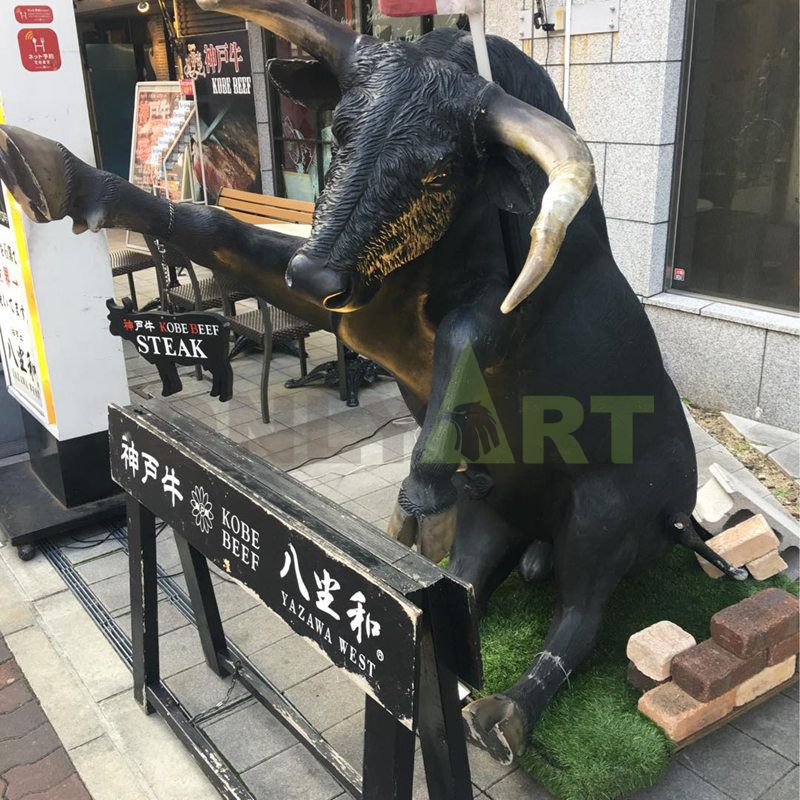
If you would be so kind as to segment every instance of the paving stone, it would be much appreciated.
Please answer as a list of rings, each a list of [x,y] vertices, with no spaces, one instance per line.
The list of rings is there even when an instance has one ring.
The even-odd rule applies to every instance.
[[[101,700],[126,689],[132,685],[131,673],[70,591],[36,601],[36,608],[50,637],[59,651],[65,655],[94,699]]]
[[[364,707],[365,695],[345,673],[333,666],[294,686],[286,692],[287,696],[318,730],[324,731]]]
[[[81,577],[90,585],[117,575],[128,575],[129,563],[128,555],[120,549],[87,560],[77,565],[76,570]]]
[[[0,750],[0,774],[4,774],[14,766],[32,763],[46,756],[61,746],[60,742],[52,727],[48,722],[45,722],[19,738],[5,742]]]
[[[790,686],[781,693],[785,696],[788,697],[796,702],[800,702],[800,688],[796,682],[794,685]]]
[[[108,532],[104,526],[97,526],[81,531],[80,535],[73,538],[69,536],[58,539],[55,543],[59,545],[62,552],[72,565],[78,565],[104,555],[119,551],[122,552],[122,544],[116,537],[110,536]]]
[[[36,793],[25,796],[24,800],[92,800],[81,779],[77,774],[73,774],[46,791]],[[17,800],[17,796],[8,791],[7,800]],[[22,800],[21,795],[18,800]]]
[[[798,610],[798,599],[783,590],[770,588],[714,614],[711,619],[711,633],[713,638],[728,650],[741,658],[747,658],[788,638],[797,631],[800,614]]]
[[[298,741],[259,701],[253,701],[227,714],[222,718],[204,726],[204,730],[236,770],[242,772],[295,745]]]
[[[100,581],[92,585],[92,590],[105,608],[111,613],[117,612],[130,607],[130,594],[129,575],[126,573],[110,577]]]
[[[109,729],[109,736],[142,774],[151,791],[151,796],[160,800],[220,800],[218,795],[188,751],[173,733],[164,720],[156,715],[145,715],[133,697],[132,692],[125,692],[101,701],[100,708]]]
[[[214,588],[221,619],[225,621],[259,605],[259,601],[251,594],[243,589],[240,585],[229,581],[224,581],[216,584]]]
[[[727,796],[701,777],[676,761],[672,761],[663,775],[653,787],[638,791],[629,797],[628,800],[729,800]]]
[[[131,769],[131,765],[125,757],[112,743],[108,736],[104,734],[70,751],[70,756],[87,788],[93,800],[143,800],[152,794],[143,786],[140,775],[135,775]]]
[[[172,631],[159,637],[160,665],[162,677],[168,677],[191,667],[205,662],[197,629],[193,626],[186,626]]]
[[[785,661],[771,667],[767,667],[753,677],[739,685],[735,691],[735,703],[736,707],[743,706],[791,678],[795,671],[797,663],[797,657],[793,656]]]
[[[629,660],[627,670],[627,679],[630,684],[640,692],[646,692],[666,681],[658,681],[654,680],[640,671],[632,661]]]
[[[797,703],[782,694],[779,694],[732,721],[734,727],[782,755],[790,761],[797,762],[799,749],[798,734],[798,710]]]
[[[739,659],[711,638],[676,656],[672,663],[672,677],[677,685],[697,700],[707,702],[721,696],[733,688],[760,672],[766,665],[767,651],[761,651],[747,660]]]
[[[800,653],[800,633],[795,635],[769,648],[767,652],[767,666],[773,666],[782,662],[793,655]]]
[[[709,702],[701,703],[690,696],[673,682],[667,682],[644,694],[638,701],[638,709],[660,727],[674,742],[679,742],[706,728],[724,717],[733,710],[735,689]]]
[[[41,793],[54,788],[74,772],[74,768],[65,750],[59,746],[55,750],[35,761],[25,761],[7,770],[2,776],[9,786],[4,800],[17,800],[35,793]],[[27,755],[28,760],[33,756]]]
[[[683,750],[678,756],[679,762],[693,771],[734,800],[756,800],[792,767],[789,761],[731,726],[725,726]]]
[[[0,664],[4,663],[11,658],[11,654],[2,636],[0,636]]]
[[[5,687],[9,686],[22,678],[22,674],[15,661],[10,659],[1,664],[0,665],[0,690]]]
[[[34,698],[18,707],[3,714],[0,720],[0,743],[7,740],[18,738],[47,722],[47,718],[43,712],[40,705]]]
[[[800,768],[795,767],[758,799],[760,800],[796,800],[800,794]]]
[[[242,778],[257,797],[275,797],[284,800],[330,800],[342,794],[342,787],[331,778],[320,764],[299,743],[243,773]]]
[[[365,715],[363,710],[347,718],[325,731],[325,738],[338,753],[355,768],[360,772],[362,768],[364,745],[364,735]]]
[[[629,638],[626,650],[626,655],[642,673],[657,681],[662,681],[669,677],[671,661],[677,654],[688,649],[696,644],[694,637],[672,622],[663,620],[648,627],[634,634]]]
[[[515,765],[504,765],[493,758],[485,751],[468,743],[467,748],[472,782],[482,789],[486,789],[502,780],[515,769]]]
[[[32,700],[33,696],[24,681],[20,680],[16,680],[10,684],[6,685],[0,689],[0,714],[5,714]]]
[[[284,690],[327,668],[330,664],[329,660],[306,644],[298,635],[293,635],[262,649],[251,656],[252,663],[278,688]]]
[[[103,732],[96,707],[86,689],[44,632],[35,626],[13,634],[10,638],[18,665],[24,672],[28,683],[43,710],[67,750],[97,737]]]
[[[530,775],[519,769],[515,770],[497,783],[487,788],[485,793],[492,800],[555,800],[554,796],[534,780]]]
[[[735,567],[739,567],[777,550],[780,543],[762,514],[757,514],[711,538],[707,542],[708,546]],[[698,561],[706,573],[715,578],[721,577],[722,572],[698,555]]]
[[[169,599],[166,598],[159,601],[158,606],[158,626],[159,634],[163,635],[183,627],[190,624],[188,619],[182,613]],[[116,618],[117,623],[127,636],[131,637],[131,614],[128,612]]]
[[[250,654],[286,637],[292,635],[292,630],[280,617],[263,605],[258,605],[253,608],[227,619],[224,626],[226,636],[238,646],[245,654]]]
[[[766,555],[756,559],[747,563],[746,567],[754,579],[761,581],[765,580],[786,570],[788,566],[776,549]]]
[[[206,711],[225,699],[231,684],[231,678],[217,676],[204,661],[194,666],[170,676],[164,680],[167,686],[175,693],[190,715],[194,716]],[[243,696],[247,691],[237,682],[232,691],[230,697],[231,701]]]
[[[768,456],[790,476],[796,480],[800,479],[800,441],[795,441],[771,452]]]

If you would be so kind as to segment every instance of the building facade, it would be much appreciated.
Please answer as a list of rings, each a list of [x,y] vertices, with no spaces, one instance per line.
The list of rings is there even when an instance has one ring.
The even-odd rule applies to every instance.
[[[682,396],[696,403],[794,430],[800,428],[799,386],[800,321],[798,317],[797,0],[778,0],[765,4],[756,0],[623,0],[611,4],[597,0],[573,0],[574,30],[587,28],[576,8],[595,6],[590,18],[614,9],[614,30],[572,34],[568,69],[564,64],[563,0],[534,5],[533,11],[543,8],[558,28],[548,35],[531,27],[531,0],[485,0],[487,31],[512,41],[544,65],[563,97],[565,71],[569,77],[568,111],[592,151],[615,259],[646,309],[658,337],[667,366]],[[279,174],[286,166],[281,137],[276,135],[276,116],[282,113],[262,74],[255,87],[264,191],[287,192]],[[258,56],[261,31],[250,28],[254,70],[264,68]],[[437,24],[458,24],[457,18],[436,19]],[[431,28],[423,18],[418,31]]]

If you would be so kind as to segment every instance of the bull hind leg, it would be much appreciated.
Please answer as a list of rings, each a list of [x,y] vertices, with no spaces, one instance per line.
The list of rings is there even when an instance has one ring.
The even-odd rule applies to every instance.
[[[504,692],[477,700],[464,709],[465,728],[468,739],[507,765],[524,752],[530,731],[557,691],[593,649],[600,631],[605,608],[610,595],[635,561],[638,548],[637,534],[641,521],[634,514],[622,518],[620,511],[629,500],[608,481],[601,478],[574,487],[566,516],[554,539],[553,559],[557,588],[557,602],[555,614],[540,652],[536,654],[529,668],[515,685]]]

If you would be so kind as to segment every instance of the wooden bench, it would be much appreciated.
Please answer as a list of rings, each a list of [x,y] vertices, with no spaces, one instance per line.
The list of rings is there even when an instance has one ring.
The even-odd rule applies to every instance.
[[[288,223],[311,224],[314,207],[314,203],[242,191],[229,188],[222,188],[216,204],[241,221],[255,224],[274,223]]]

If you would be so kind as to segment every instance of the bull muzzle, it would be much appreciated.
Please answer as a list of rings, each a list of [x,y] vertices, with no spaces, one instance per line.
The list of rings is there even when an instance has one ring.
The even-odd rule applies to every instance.
[[[336,270],[329,267],[320,259],[298,252],[291,258],[286,273],[286,284],[306,300],[329,310],[344,313],[354,311],[366,304],[374,293],[369,291],[358,274],[353,271]]]

